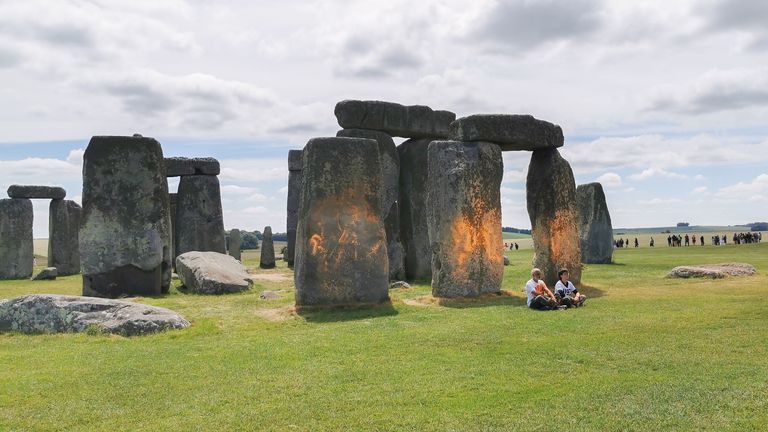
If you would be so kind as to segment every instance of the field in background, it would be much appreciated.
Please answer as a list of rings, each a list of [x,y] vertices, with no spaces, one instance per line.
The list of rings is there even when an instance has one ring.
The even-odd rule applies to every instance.
[[[298,431],[373,430],[497,431],[518,430],[768,430],[768,307],[765,300],[768,283],[768,245],[753,245],[695,248],[617,249],[613,265],[585,265],[582,291],[589,296],[586,307],[567,311],[539,312],[528,310],[521,290],[530,273],[530,254],[507,252],[512,265],[504,268],[504,295],[475,300],[438,302],[431,297],[428,283],[414,284],[412,289],[391,290],[392,304],[371,308],[294,313],[292,274],[280,260],[276,270],[258,270],[258,253],[246,253],[243,259],[257,280],[252,292],[222,296],[182,295],[174,286],[167,297],[132,299],[178,311],[194,324],[187,330],[134,338],[104,335],[0,335],[0,430],[294,430]],[[758,266],[757,276],[719,280],[671,280],[664,277],[673,265],[744,261]],[[31,293],[80,294],[81,276],[71,276],[52,281],[0,281],[0,299]],[[264,289],[282,292],[281,300],[261,300],[257,295]]]

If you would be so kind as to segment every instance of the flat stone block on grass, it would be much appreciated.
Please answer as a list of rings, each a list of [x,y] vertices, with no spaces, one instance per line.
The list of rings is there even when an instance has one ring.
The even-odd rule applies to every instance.
[[[447,111],[435,111],[429,107],[420,105],[408,106],[390,102],[376,101],[345,100],[337,103],[334,112],[341,127],[347,129],[367,129],[381,131],[393,136],[408,138],[445,138],[448,134],[448,127],[456,118],[454,113]]]
[[[501,231],[501,212],[500,189],[503,172],[503,163],[499,146],[491,143],[447,141],[433,141],[428,148],[428,195],[427,200],[429,236],[432,253],[432,294],[436,297],[475,297],[489,293],[498,293],[501,289],[503,270],[503,243]]]
[[[322,306],[378,303],[388,300],[388,281],[389,277],[386,235],[384,229],[384,217],[381,206],[381,193],[384,186],[377,142],[369,138],[311,138],[304,150],[304,166],[297,232],[295,267],[296,305],[301,306]]]
[[[458,141],[484,141],[496,143],[500,146],[502,151],[523,150],[534,150],[542,148],[552,148],[561,147],[564,143],[564,136],[560,126],[541,120],[536,119],[529,115],[515,115],[494,114],[490,115],[476,115],[460,118],[450,124],[449,138]]]
[[[252,287],[253,283],[244,266],[232,256],[213,252],[188,252],[177,257],[176,262],[177,273],[184,286],[191,292],[202,294],[222,294],[246,291]]]

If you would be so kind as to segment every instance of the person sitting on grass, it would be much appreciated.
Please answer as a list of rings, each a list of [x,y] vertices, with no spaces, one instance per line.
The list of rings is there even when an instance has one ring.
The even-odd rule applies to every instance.
[[[555,295],[559,303],[568,307],[575,307],[582,306],[586,300],[586,296],[578,292],[577,288],[575,287],[573,283],[569,281],[569,273],[567,269],[563,269],[558,272],[558,277],[559,279],[555,286]]]
[[[531,272],[532,277],[526,284],[525,288],[527,296],[527,304],[530,309],[547,310],[557,309],[558,305],[554,294],[549,289],[541,278],[542,274],[540,269],[534,267]]]

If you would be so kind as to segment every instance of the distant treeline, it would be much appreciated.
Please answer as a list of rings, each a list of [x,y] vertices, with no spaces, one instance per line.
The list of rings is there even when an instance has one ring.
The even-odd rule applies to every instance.
[[[531,235],[531,230],[527,229],[521,229],[510,227],[502,227],[502,232],[525,234]]]
[[[768,231],[768,222],[753,222],[755,223],[751,223],[745,224],[750,227],[751,231]]]
[[[263,238],[262,232],[258,231],[252,231],[250,232],[241,230],[241,250],[254,249],[259,249],[259,245]],[[287,233],[273,233],[273,241],[278,241],[287,242]],[[225,235],[229,236],[229,231],[227,231]]]

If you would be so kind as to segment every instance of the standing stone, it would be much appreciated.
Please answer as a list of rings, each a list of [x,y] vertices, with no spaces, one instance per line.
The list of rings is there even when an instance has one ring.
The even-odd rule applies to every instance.
[[[377,140],[381,164],[384,186],[382,190],[382,207],[385,217],[385,230],[387,238],[387,245],[389,264],[390,280],[401,280],[405,278],[404,259],[404,250],[400,240],[399,205],[398,207],[399,193],[400,161],[398,151],[391,136],[385,133],[371,130],[357,129],[343,129],[336,134],[340,137],[367,138]]]
[[[432,254],[428,235],[426,202],[427,198],[427,152],[431,139],[412,139],[404,142],[398,146],[400,165],[399,218],[401,238],[405,253],[405,271],[407,280],[428,279],[432,277],[431,258]]]
[[[82,221],[79,236],[79,247],[83,278],[83,295],[114,298],[126,295],[159,295],[170,287],[171,265],[171,244],[168,188],[161,145],[155,139],[134,135],[133,137],[113,136],[96,136],[92,138],[84,154],[83,167]]]
[[[578,209],[581,258],[582,263],[608,264],[612,262],[613,244],[613,235],[611,219],[602,185],[596,182],[580,185],[576,188],[576,202]]]
[[[289,267],[293,268],[295,257],[295,250],[296,230],[298,222],[298,211],[302,177],[303,161],[303,150],[290,150],[288,157],[289,174],[287,200],[287,245],[285,257]]]
[[[262,233],[263,238],[261,246],[260,261],[260,268],[265,269],[270,269],[275,268],[275,258],[274,245],[272,237],[272,230],[270,226],[264,228],[263,235]]]
[[[172,265],[175,270],[175,261],[177,246],[176,247],[177,240],[175,230],[177,223],[176,219],[177,215],[177,193],[169,193],[169,213],[170,221],[171,243],[171,256],[175,258],[172,261]]]
[[[177,257],[182,254],[191,251],[208,251],[226,254],[224,226],[219,181],[216,176],[202,175],[194,175],[192,176],[182,176],[180,180],[177,194],[175,236],[176,240],[176,248],[175,253]]]
[[[387,244],[384,226],[384,217],[381,207],[381,191],[384,186],[377,142],[368,138],[311,138],[304,150],[304,167],[297,233],[295,269],[296,302],[297,306],[378,303],[388,300],[388,267]]]
[[[529,167],[526,185],[527,195],[527,207],[532,227],[532,236],[535,252],[533,266],[541,269],[545,283],[551,287],[557,280],[557,272],[561,269],[569,269],[570,279],[574,284],[579,284],[581,277],[581,256],[579,243],[578,214],[576,204],[575,181],[570,165],[560,154],[557,149],[542,149],[533,151]]]
[[[501,231],[501,213],[500,188],[503,175],[503,162],[499,145],[483,142],[433,141],[428,148],[428,195],[427,200],[429,236],[432,250],[432,292],[434,297],[474,297],[488,293],[500,292],[503,276],[503,243]]]
[[[239,229],[231,229],[230,232],[228,246],[229,255],[233,257],[240,262],[241,259],[241,245],[242,241],[241,234]]]
[[[31,277],[33,269],[33,209],[31,200],[24,198],[12,198],[10,199],[0,199],[0,279],[19,279]]]
[[[340,126],[346,129],[365,129],[382,131],[392,136],[415,138],[447,137],[449,125],[455,120],[456,115],[448,111],[434,111],[430,107],[417,105],[407,106],[391,102],[373,101],[345,100],[337,103],[334,113]]]
[[[76,274],[80,273],[79,238],[79,231],[82,209],[80,205],[70,200],[52,200],[49,206],[49,231],[48,254],[48,266],[56,268],[59,276]]]

